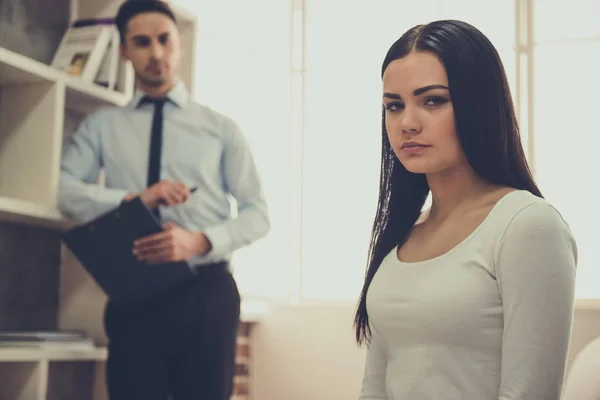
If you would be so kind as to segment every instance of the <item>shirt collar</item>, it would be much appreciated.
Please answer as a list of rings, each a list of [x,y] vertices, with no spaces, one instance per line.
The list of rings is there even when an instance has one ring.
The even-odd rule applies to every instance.
[[[179,81],[166,95],[169,101],[170,101],[181,108],[184,108],[188,104],[189,98],[189,94],[185,86],[182,81]],[[136,88],[132,99],[128,105],[132,108],[136,108],[139,104],[139,103],[146,94],[142,91]]]

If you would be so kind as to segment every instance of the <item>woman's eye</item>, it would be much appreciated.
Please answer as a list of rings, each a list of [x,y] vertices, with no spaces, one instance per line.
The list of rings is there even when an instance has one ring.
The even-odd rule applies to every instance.
[[[425,105],[430,106],[437,106],[445,104],[448,100],[446,98],[440,97],[430,97],[425,100]]]
[[[385,106],[386,110],[389,111],[393,112],[402,110],[404,107],[404,105],[403,104],[394,102],[395,103],[390,103]]]

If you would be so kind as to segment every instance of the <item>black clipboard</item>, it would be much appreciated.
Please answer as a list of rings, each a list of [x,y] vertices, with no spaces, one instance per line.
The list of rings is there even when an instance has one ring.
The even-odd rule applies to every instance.
[[[62,240],[107,295],[112,303],[129,304],[141,302],[179,283],[195,276],[187,263],[183,262],[152,265],[139,261],[132,253],[134,240],[163,230],[162,225],[147,206],[138,198],[125,202],[115,209],[89,222],[71,229],[62,234]]]

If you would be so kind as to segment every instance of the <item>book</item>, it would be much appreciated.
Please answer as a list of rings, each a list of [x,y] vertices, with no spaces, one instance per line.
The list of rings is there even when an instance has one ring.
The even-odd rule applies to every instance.
[[[85,340],[63,342],[59,341],[0,341],[0,349],[10,349],[12,348],[27,349],[62,350],[92,350],[96,348],[95,344],[90,338]]]
[[[84,340],[88,338],[86,332],[81,330],[68,330],[64,331],[44,330],[28,330],[24,331],[14,330],[2,330],[0,333],[0,341],[6,342],[7,341],[64,341],[62,342]]]
[[[27,330],[25,331],[11,330],[0,331],[0,349],[17,348],[45,349],[48,350],[90,350],[95,348],[95,344],[92,338],[88,337],[85,331],[79,330],[56,331],[54,330]]]

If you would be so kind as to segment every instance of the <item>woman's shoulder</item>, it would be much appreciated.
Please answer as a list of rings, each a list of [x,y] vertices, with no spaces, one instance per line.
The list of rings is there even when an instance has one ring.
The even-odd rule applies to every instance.
[[[538,226],[562,228],[568,226],[567,222],[557,208],[549,201],[541,197],[537,196],[526,190],[512,190],[500,199],[496,207],[497,208],[498,222],[505,225],[505,228],[516,224],[530,227],[531,230]]]
[[[560,246],[567,244],[571,247],[576,248],[575,240],[569,225],[557,208],[548,200],[524,190],[517,190],[506,195],[497,206],[497,211],[495,221],[497,235],[497,245],[499,249],[504,247],[505,242],[510,242],[513,248],[516,244],[520,247],[537,245]]]
[[[510,194],[501,205],[499,212],[497,235],[494,247],[495,273],[503,270],[505,276],[529,271],[537,265],[541,274],[546,274],[550,270],[557,271],[569,267],[564,271],[569,271],[576,268],[578,257],[577,243],[568,223],[556,207],[549,201],[525,191],[518,191]],[[527,264],[529,269],[519,269],[519,264]]]

